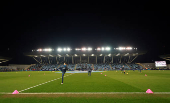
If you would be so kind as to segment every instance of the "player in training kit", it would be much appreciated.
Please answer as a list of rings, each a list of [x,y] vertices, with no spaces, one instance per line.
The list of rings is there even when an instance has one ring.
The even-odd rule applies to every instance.
[[[62,83],[60,84],[63,84],[64,75],[67,69],[67,66],[65,62],[63,68],[60,68],[62,73]]]
[[[88,76],[91,76],[91,70],[92,70],[90,66],[88,69]]]

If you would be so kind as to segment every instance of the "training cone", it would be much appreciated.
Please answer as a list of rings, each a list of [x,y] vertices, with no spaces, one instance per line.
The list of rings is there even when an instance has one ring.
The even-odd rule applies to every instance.
[[[18,94],[19,93],[16,89],[12,94]]]
[[[145,76],[147,76],[146,73]]]
[[[145,92],[148,93],[154,93],[149,89]]]
[[[105,76],[106,76],[106,75],[105,74]]]
[[[29,75],[28,75],[29,77],[31,76]]]
[[[101,74],[102,74],[102,73],[101,72]]]

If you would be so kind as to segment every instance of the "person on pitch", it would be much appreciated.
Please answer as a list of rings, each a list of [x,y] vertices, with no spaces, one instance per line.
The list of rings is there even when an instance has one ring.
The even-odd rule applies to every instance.
[[[64,63],[63,69],[62,67],[60,68],[62,73],[62,83],[60,84],[63,84],[64,74],[65,74],[67,69],[68,69],[66,63]]]
[[[92,70],[90,66],[88,69],[88,76],[91,76],[91,70]]]

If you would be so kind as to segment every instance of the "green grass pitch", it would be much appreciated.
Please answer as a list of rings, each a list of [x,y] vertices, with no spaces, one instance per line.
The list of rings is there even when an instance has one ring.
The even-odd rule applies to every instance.
[[[36,97],[22,97],[21,93],[65,93],[69,92],[74,93],[82,93],[80,92],[94,93],[107,92],[105,93],[114,92],[146,92],[147,89],[151,89],[154,92],[170,92],[170,71],[162,70],[161,71],[157,70],[158,71],[150,70],[144,70],[140,74],[139,71],[127,71],[125,72],[129,74],[124,74],[119,71],[107,71],[102,73],[94,73],[90,76],[89,77],[87,73],[75,73],[71,75],[70,74],[72,73],[66,73],[64,79],[64,84],[61,84],[61,73],[59,73],[48,71],[35,71],[13,72],[0,72],[0,100],[4,102],[9,102],[13,100],[17,102],[25,101],[26,102],[30,102],[28,101],[33,100],[36,102],[41,102],[50,101],[51,103],[54,101],[68,102],[72,102],[76,103],[76,101],[79,102],[100,102],[119,101],[117,102],[129,101],[129,103],[136,102],[156,102],[154,103],[161,102],[166,102],[170,101],[170,94],[119,94],[115,94],[111,96],[102,96],[100,97],[92,95],[92,97],[88,97],[84,96],[78,97],[74,96],[68,97],[70,96],[48,97],[44,96],[42,97],[34,96]],[[21,96],[21,98],[14,97],[10,97],[10,94],[9,94],[9,98],[6,93],[11,93],[15,90],[23,91],[16,95],[15,96]],[[121,97],[122,95],[122,98],[118,98]],[[144,75],[147,74],[147,76]],[[71,94],[74,95],[76,94]]]

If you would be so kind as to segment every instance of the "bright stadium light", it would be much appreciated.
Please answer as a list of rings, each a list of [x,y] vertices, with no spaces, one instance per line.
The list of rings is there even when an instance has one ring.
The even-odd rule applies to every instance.
[[[66,51],[66,48],[63,48],[64,51]]]
[[[1,61],[0,63],[2,63]]]
[[[90,55],[93,56],[94,56],[94,54]]]
[[[132,50],[132,47],[128,47],[125,49],[129,50]]]
[[[101,48],[97,48],[97,50],[101,50]]]
[[[42,49],[38,49],[37,51],[42,51]]]
[[[83,51],[87,50],[85,49],[87,48],[82,48]]]
[[[72,49],[68,48],[67,47],[67,51],[70,51]]]
[[[48,48],[42,50],[45,51],[52,51],[52,49],[51,48],[47,49]]]
[[[77,51],[82,49],[79,48],[74,49],[77,50]]]
[[[102,56],[102,54],[99,55]]]
[[[60,48],[58,48],[57,51],[61,52],[63,50]]]
[[[39,56],[34,56],[37,57]]]
[[[104,47],[102,47],[102,52],[104,49]]]
[[[125,50],[125,47],[120,47],[117,49],[121,50]]]
[[[93,48],[88,48],[88,51],[91,51],[92,49]]]
[[[85,54],[82,55],[85,56]]]
[[[43,56],[42,54],[41,56]]]
[[[109,51],[110,49],[110,47],[106,47],[106,50]]]
[[[77,56],[77,54],[74,55]]]

